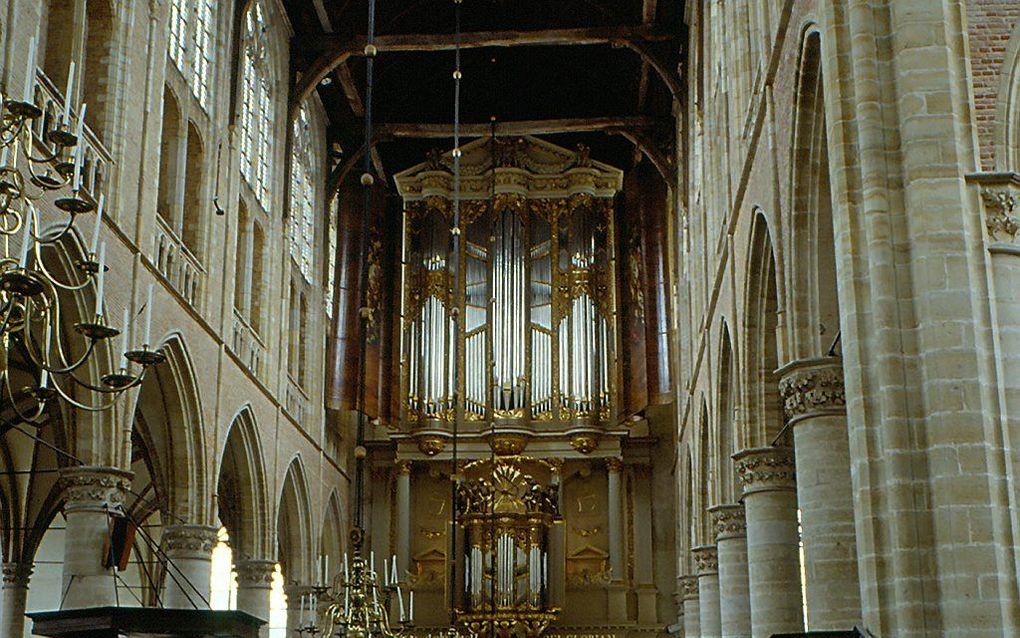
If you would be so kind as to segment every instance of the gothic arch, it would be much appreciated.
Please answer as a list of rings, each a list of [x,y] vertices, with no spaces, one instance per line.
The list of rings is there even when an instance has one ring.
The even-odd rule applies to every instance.
[[[791,217],[789,242],[791,259],[787,271],[790,281],[786,287],[791,315],[789,320],[791,357],[797,359],[822,357],[834,347],[840,324],[838,308],[836,262],[823,83],[821,64],[821,35],[817,29],[809,28],[805,32],[802,44],[793,117],[794,121],[790,168]]]
[[[289,582],[311,583],[316,575],[314,562],[317,557],[313,535],[313,529],[306,475],[300,455],[296,455],[289,464],[279,497],[276,522],[277,540],[279,546],[278,557],[285,579]]]
[[[724,320],[721,325],[722,333],[720,338],[719,361],[716,383],[715,435],[712,440],[716,459],[716,479],[718,483],[716,492],[717,504],[725,504],[734,502],[737,496],[735,492],[735,481],[732,456],[738,450],[736,442],[736,422],[734,416],[734,411],[736,404],[736,365],[728,326]]]
[[[694,535],[698,545],[709,544],[714,540],[712,532],[711,518],[707,511],[716,498],[716,487],[713,477],[714,462],[712,455],[709,414],[707,399],[702,394],[698,424],[696,449],[698,470],[696,483],[697,491],[695,512],[697,517],[695,523],[698,532]]]
[[[228,530],[233,548],[235,561],[247,559],[263,559],[273,556],[270,539],[270,513],[265,480],[266,470],[254,414],[248,405],[240,409],[231,422],[221,460],[217,483],[216,502],[220,519]]]
[[[134,432],[148,452],[153,484],[159,498],[160,509],[170,513],[176,518],[198,524],[212,523],[209,510],[206,437],[202,418],[201,401],[190,356],[182,336],[172,335],[160,344],[168,360],[149,371],[137,395],[133,420]]]
[[[334,488],[330,493],[322,522],[320,527],[321,531],[319,541],[319,555],[330,556],[331,565],[340,565],[338,561],[345,545],[344,540],[344,521],[338,491]]]
[[[1015,28],[1006,47],[996,112],[995,151],[995,170],[1020,172],[1020,22]]]
[[[783,422],[776,371],[779,366],[779,307],[776,260],[767,220],[764,213],[760,210],[753,216],[745,293],[743,336],[744,340],[743,419],[739,426],[742,430],[738,438],[748,447],[760,447],[772,444],[782,431]]]

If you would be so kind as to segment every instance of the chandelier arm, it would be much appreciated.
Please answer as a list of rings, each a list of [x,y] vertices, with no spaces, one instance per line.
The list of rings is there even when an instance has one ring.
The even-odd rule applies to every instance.
[[[88,347],[82,356],[73,363],[68,363],[69,359],[63,348],[62,329],[60,318],[60,305],[50,300],[52,294],[52,299],[56,299],[55,290],[51,287],[46,296],[48,309],[53,313],[52,320],[54,331],[53,340],[55,340],[60,363],[60,367],[50,367],[45,364],[45,353],[35,354],[31,343],[32,339],[31,332],[29,328],[32,317],[31,309],[34,304],[26,303],[23,333],[23,340],[30,359],[35,364],[53,374],[67,374],[81,367],[92,354],[96,343],[96,339],[90,339]]]
[[[3,377],[3,385],[12,409],[20,420],[27,423],[34,423],[42,414],[45,408],[45,402],[36,400],[36,413],[31,416],[27,416],[18,409],[10,384],[10,375],[4,370]]]
[[[52,274],[46,266],[44,260],[43,261],[37,253],[36,257],[35,266],[43,273],[50,284],[54,287],[69,292],[77,292],[82,290],[92,282],[94,277],[91,273],[80,283],[65,283]],[[54,244],[69,233],[73,224],[73,216],[64,230],[60,231],[60,237],[55,239],[41,240],[37,241],[37,246],[41,244],[51,245]]]
[[[34,165],[39,165],[50,164],[58,159],[63,148],[54,144],[52,146],[58,150],[48,150],[49,156],[34,157],[31,153],[34,146],[35,133],[29,128],[27,133],[28,141],[25,147],[25,153],[26,157],[29,161],[29,169],[30,173],[33,177],[37,177],[36,173],[30,168]],[[65,177],[63,183],[59,186],[55,186],[52,190],[65,186],[71,181]],[[45,145],[45,133],[41,138]]]
[[[75,376],[72,372],[66,374],[76,385],[104,395],[119,395],[126,391],[139,386],[144,379],[144,375],[145,369],[129,383],[111,388],[110,387],[96,386]]]
[[[114,406],[121,395],[119,394],[112,400],[106,403],[95,406],[89,405],[78,401],[71,397],[59,384],[56,378],[51,379],[53,387],[60,396],[66,401],[76,407],[91,412],[102,412],[110,409]],[[100,390],[106,394],[110,394],[110,390]],[[134,385],[123,388],[123,390],[128,389]],[[83,387],[90,387],[86,385]]]

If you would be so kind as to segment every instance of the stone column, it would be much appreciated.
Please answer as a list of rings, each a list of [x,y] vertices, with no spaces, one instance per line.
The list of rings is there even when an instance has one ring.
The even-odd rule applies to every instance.
[[[609,557],[612,581],[624,581],[626,576],[624,567],[623,542],[623,523],[621,479],[622,463],[619,459],[609,457],[606,461],[608,480],[607,500]]]
[[[397,518],[396,525],[396,543],[398,567],[398,577],[402,582],[410,567],[410,491],[411,461],[397,461],[396,496],[396,514]]]
[[[701,634],[700,627],[699,589],[697,576],[689,575],[679,578],[683,609],[683,614],[684,634],[685,638],[700,638]]]
[[[65,499],[64,510],[66,520],[64,560],[61,599],[61,608],[66,609],[110,605],[116,604],[117,596],[114,572],[104,567],[104,552],[112,523],[108,512],[120,511],[132,473],[110,467],[77,466],[60,470],[60,480]]]
[[[744,506],[740,504],[726,504],[710,508],[716,535],[720,599],[721,627],[721,635],[725,638],[747,638],[751,636],[751,626],[748,569],[747,543]]]
[[[784,367],[779,388],[789,426],[793,428],[797,473],[797,498],[801,513],[801,533],[804,550],[808,627],[812,630],[847,630],[861,623],[861,601],[858,580],[856,540],[842,361],[837,356],[819,359],[799,361]]]
[[[238,587],[236,608],[268,622],[270,613],[270,593],[273,575],[275,571],[275,563],[270,560],[249,559],[235,562],[234,567]],[[260,628],[260,636],[268,636],[268,624]]]
[[[795,474],[792,449],[785,447],[769,447],[744,450],[734,455],[737,473],[743,485],[743,499],[745,507],[752,634],[753,638],[768,638],[774,633],[790,633],[803,631],[803,615],[800,576],[799,544]]]
[[[33,569],[33,564],[13,563],[4,563],[2,567],[3,578],[2,601],[0,608],[0,638],[22,638],[24,634],[25,616],[28,588]]]
[[[699,598],[701,638],[720,638],[721,632],[720,593],[717,550],[716,545],[703,545],[692,549],[691,552],[697,566]]]
[[[168,526],[163,529],[162,540],[163,549],[169,563],[164,581],[163,605],[167,608],[209,609],[208,601],[210,596],[211,562],[212,553],[218,541],[216,528],[206,526],[185,524]]]

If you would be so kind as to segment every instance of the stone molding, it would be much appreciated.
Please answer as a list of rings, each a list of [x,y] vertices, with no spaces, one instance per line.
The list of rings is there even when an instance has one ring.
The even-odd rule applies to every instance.
[[[303,595],[315,593],[315,587],[311,585],[295,584],[284,585],[283,590],[285,596],[287,600],[287,608],[291,611],[300,609],[301,598]]]
[[[733,455],[736,472],[742,483],[744,495],[765,491],[796,490],[796,478],[794,457],[792,447],[765,447],[748,449]]]
[[[698,576],[694,575],[687,575],[679,578],[678,581],[681,599],[684,601],[691,600],[697,600],[699,597]]]
[[[270,588],[275,570],[275,562],[268,560],[251,559],[236,562],[233,567],[236,576],[236,580],[239,588],[255,589],[260,588]]]
[[[6,562],[2,564],[3,584],[3,588],[27,588],[34,569],[34,565],[30,563],[10,563]]]
[[[218,542],[217,528],[200,525],[183,524],[165,527],[163,531],[162,540],[164,551],[168,556],[176,558],[193,558],[210,560],[212,553]]]
[[[746,538],[746,523],[744,505],[738,504],[725,504],[714,506],[707,510],[711,514],[717,542],[721,540],[742,538]]]
[[[779,392],[783,402],[784,414],[789,423],[794,423],[810,416],[841,414],[846,413],[846,400],[841,357],[824,357],[793,362],[780,370]]]
[[[60,470],[59,483],[65,498],[64,511],[99,509],[101,510],[122,505],[130,486],[133,473],[112,467],[92,466],[77,466]]]
[[[699,577],[709,575],[714,575],[718,573],[718,560],[717,547],[714,545],[705,545],[692,548],[691,553],[697,568],[696,570]]]

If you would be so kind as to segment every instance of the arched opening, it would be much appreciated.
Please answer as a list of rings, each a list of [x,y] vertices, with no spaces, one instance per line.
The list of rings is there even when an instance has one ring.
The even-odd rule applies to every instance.
[[[794,312],[794,353],[799,358],[814,358],[837,352],[837,338],[840,328],[833,217],[829,174],[828,151],[821,68],[820,35],[813,31],[805,38],[799,81],[798,101],[796,106],[792,174],[792,241],[797,259],[792,262],[791,304]]]
[[[160,172],[158,188],[157,213],[173,228],[176,216],[175,212],[178,207],[178,184],[179,156],[181,140],[181,114],[179,105],[175,97],[168,87],[164,87],[163,112],[160,161]]]
[[[86,11],[85,56],[80,75],[76,73],[77,78],[84,78],[82,101],[88,103],[86,122],[89,126],[102,140],[109,142],[106,127],[108,114],[107,107],[111,102],[110,89],[113,54],[113,47],[115,40],[115,20],[113,8],[109,0],[87,0]]]
[[[193,122],[189,121],[187,133],[187,148],[185,168],[185,188],[184,205],[182,213],[182,223],[181,236],[184,243],[194,256],[201,260],[203,251],[201,246],[202,228],[202,222],[206,208],[206,203],[204,195],[204,179],[205,167],[204,146],[197,128]]]
[[[297,362],[298,377],[298,382],[302,387],[306,387],[307,375],[306,369],[307,367],[306,355],[307,347],[306,348],[308,314],[307,301],[305,293],[301,291],[299,298],[298,313],[299,311],[298,325]]]
[[[251,222],[248,209],[242,199],[238,206],[238,222],[236,234],[235,269],[234,307],[243,314],[245,314],[250,296],[250,271],[251,255],[249,241],[251,237]]]
[[[700,484],[698,494],[697,514],[700,518],[696,545],[709,544],[714,542],[711,517],[707,510],[716,498],[717,486],[713,478],[713,461],[711,455],[709,427],[709,415],[707,403],[703,397],[698,422],[698,464]]]
[[[258,334],[262,335],[262,310],[264,279],[265,275],[264,270],[265,237],[264,232],[260,224],[256,223],[252,227],[252,252],[250,266],[251,275],[249,320],[252,328]]]
[[[41,38],[39,45],[41,66],[45,74],[60,91],[64,90],[72,56],[74,36],[74,10],[75,4],[74,0],[49,0],[45,6],[42,23]]]
[[[735,435],[735,421],[734,414],[735,406],[736,382],[731,341],[728,328],[724,323],[718,373],[718,390],[716,451],[718,468],[718,486],[719,504],[734,503],[737,497],[734,490],[735,483],[732,456],[736,451],[734,443]]]
[[[783,418],[776,371],[779,366],[777,277],[776,264],[767,222],[763,213],[759,210],[753,221],[751,249],[748,265],[749,278],[747,292],[745,336],[746,340],[745,400],[744,404],[747,411],[746,427],[755,429],[740,438],[751,447],[771,445],[783,430]]]

